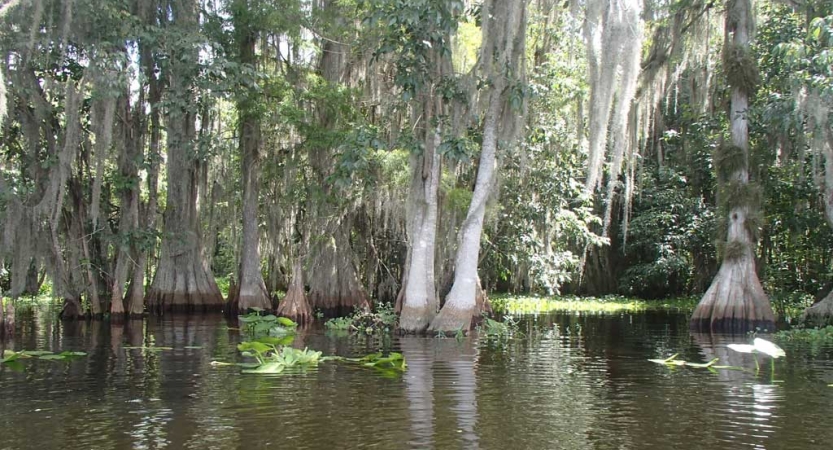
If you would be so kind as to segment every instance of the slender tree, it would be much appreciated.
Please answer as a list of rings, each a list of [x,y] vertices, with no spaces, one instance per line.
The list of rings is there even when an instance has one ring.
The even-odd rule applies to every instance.
[[[246,86],[239,90],[237,103],[239,151],[241,155],[243,182],[242,250],[236,287],[236,292],[229,292],[229,313],[235,314],[238,309],[244,311],[250,308],[271,309],[271,303],[262,274],[259,247],[259,216],[258,212],[260,180],[261,126],[260,110],[262,106],[256,86]],[[257,71],[258,66],[256,46],[261,34],[252,10],[258,0],[236,0],[231,4],[232,16],[238,49],[238,63]]]
[[[485,2],[481,13],[483,18],[481,51],[478,75],[489,82],[484,94],[486,107],[483,126],[483,139],[475,187],[466,218],[459,232],[459,244],[456,255],[454,282],[441,311],[432,321],[430,330],[444,332],[470,328],[473,316],[477,313],[477,296],[482,289],[477,274],[481,236],[487,202],[493,190],[497,173],[497,158],[498,140],[511,144],[519,128],[519,124],[523,114],[520,106],[523,102],[521,82],[524,76],[525,29],[526,21],[526,1],[504,2],[490,0]]]

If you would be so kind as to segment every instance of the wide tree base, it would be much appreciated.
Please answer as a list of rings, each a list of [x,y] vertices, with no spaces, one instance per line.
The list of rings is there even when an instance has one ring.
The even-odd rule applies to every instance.
[[[64,298],[64,302],[61,310],[58,317],[62,320],[77,320],[81,319],[85,317],[83,313],[80,299],[74,298]]]
[[[757,277],[751,258],[741,258],[737,260],[724,261],[717,275],[693,313],[690,324],[692,330],[697,332],[739,334],[751,331],[774,331],[775,317],[768,299]]]
[[[477,308],[467,308],[463,309],[454,307],[447,303],[433,320],[429,328],[429,332],[446,333],[456,333],[459,331],[467,331],[471,329],[473,320]]]
[[[299,324],[310,323],[313,319],[312,311],[307,299],[303,287],[292,285],[284,298],[279,304],[276,312],[278,316],[286,317],[294,321]]]
[[[799,321],[806,326],[811,327],[822,327],[830,325],[833,325],[833,290],[821,301],[805,309]]]
[[[359,309],[369,311],[370,305],[366,297],[363,293],[357,293],[349,295],[325,295],[311,291],[308,297],[309,303],[323,313],[324,317],[330,318],[335,317],[341,317],[352,314],[355,310]]]
[[[428,305],[416,308],[408,305],[404,305],[400,314],[398,331],[402,334],[417,334],[424,333],[430,324],[432,319],[433,313]]]
[[[221,293],[214,279],[202,265],[195,262],[189,265],[176,264],[172,261],[162,261],[160,265],[151,288],[146,297],[146,303],[149,310],[157,314],[168,312],[198,312],[219,311],[223,309],[224,303]]]

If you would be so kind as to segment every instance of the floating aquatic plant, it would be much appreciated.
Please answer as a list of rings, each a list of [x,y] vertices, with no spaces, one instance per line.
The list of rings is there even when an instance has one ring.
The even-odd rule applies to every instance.
[[[65,361],[80,357],[86,356],[88,353],[73,351],[64,351],[60,353],[55,353],[50,351],[40,350],[28,350],[16,351],[5,350],[0,361],[0,365],[4,365],[14,370],[18,371],[23,370],[23,366],[21,365],[19,360],[32,358],[50,361]]]
[[[358,364],[362,367],[377,369],[387,375],[396,375],[408,368],[402,353],[392,352],[386,355],[380,352],[375,353],[359,358],[350,358],[335,356],[322,356],[322,352],[307,349],[296,349],[282,343],[287,338],[263,337],[253,341],[246,341],[238,344],[238,349],[244,357],[254,358],[257,362],[232,363],[212,361],[210,365],[219,366],[237,366],[243,368],[242,373],[253,374],[279,374],[290,368],[304,368],[317,366],[319,362],[328,361],[341,361]]]
[[[279,317],[271,314],[265,315],[261,315],[261,310],[256,309],[252,312],[245,315],[238,316],[239,321],[243,324],[245,332],[250,336],[254,337],[266,335],[273,336],[283,336],[296,333],[297,323],[285,317]]]
[[[685,366],[695,368],[710,368],[714,366],[719,360],[719,358],[715,358],[710,361],[706,363],[694,363],[683,360],[676,359],[679,354],[678,353],[670,356],[670,357],[663,359],[649,359],[650,362],[671,366]]]

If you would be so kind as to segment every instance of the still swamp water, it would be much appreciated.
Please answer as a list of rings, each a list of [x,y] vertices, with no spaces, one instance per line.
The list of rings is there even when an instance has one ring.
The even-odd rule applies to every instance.
[[[69,361],[25,360],[22,373],[0,366],[0,449],[90,449],[429,448],[538,449],[705,448],[833,449],[833,428],[827,426],[833,406],[833,347],[785,343],[787,357],[776,361],[773,377],[769,359],[760,356],[761,370],[756,374],[753,356],[731,352],[724,346],[749,339],[690,335],[686,316],[663,311],[597,315],[562,313],[521,317],[520,332],[508,339],[411,337],[355,338],[314,327],[300,331],[293,346],[323,351],[325,355],[359,356],[383,348],[404,353],[409,370],[395,377],[336,362],[323,362],[315,369],[272,376],[241,374],[238,367],[212,367],[211,361],[241,361],[235,345],[241,340],[236,325],[218,315],[168,316],[114,325],[104,322],[59,323],[46,313],[20,317],[14,338],[1,344],[1,348],[87,351],[88,356]],[[691,362],[703,362],[719,356],[721,364],[744,367],[747,371],[670,368],[646,361],[650,358],[664,358],[674,353]]]

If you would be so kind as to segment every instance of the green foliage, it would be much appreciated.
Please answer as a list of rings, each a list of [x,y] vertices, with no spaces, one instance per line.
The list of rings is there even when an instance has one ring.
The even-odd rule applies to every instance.
[[[288,369],[297,368],[306,368],[316,366],[321,358],[322,353],[318,351],[312,351],[307,348],[301,350],[286,346],[278,347],[274,345],[256,341],[254,342],[243,342],[238,345],[238,349],[243,355],[255,358],[259,364],[255,367],[242,369],[242,373],[257,374],[276,374],[281,373]]]
[[[636,312],[640,311],[669,309],[684,311],[692,311],[700,299],[693,297],[682,297],[660,301],[652,301],[611,295],[603,297],[585,297],[569,296],[547,297],[495,296],[490,298],[494,311],[502,314],[506,313],[517,314],[535,314],[553,311],[563,311],[597,313]]]
[[[670,168],[652,170],[642,178],[642,187],[633,204],[633,217],[629,223],[627,236],[622,236],[627,264],[627,268],[619,279],[619,289],[622,294],[644,298],[662,298],[684,295],[692,291],[695,259],[709,256],[708,250],[712,245],[714,233],[714,209],[708,205],[703,197],[695,196],[696,188],[687,176]]]
[[[407,101],[413,98],[431,83],[438,83],[442,80],[432,80],[430,76],[437,61],[431,54],[450,54],[451,50],[450,36],[457,30],[459,15],[463,13],[464,3],[458,0],[377,0],[372,2],[359,1],[360,8],[368,4],[370,13],[364,20],[366,25],[383,30],[380,34],[380,42],[376,52],[377,57],[386,54],[393,54],[396,68],[394,82],[402,91],[402,99]]]
[[[348,331],[370,335],[378,333],[390,333],[396,328],[398,321],[398,316],[395,312],[394,307],[388,303],[377,303],[375,306],[375,311],[366,311],[358,308],[352,315],[344,317],[330,319],[325,323],[325,327],[330,330]]]
[[[810,343],[828,343],[833,342],[833,326],[828,326],[823,328],[795,328],[787,330],[778,331],[775,335],[780,341],[786,341]]]
[[[477,329],[480,334],[486,337],[493,338],[507,338],[517,333],[519,328],[518,323],[509,316],[505,316],[503,321],[498,321],[484,316],[482,322]]]

